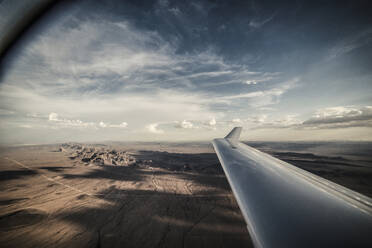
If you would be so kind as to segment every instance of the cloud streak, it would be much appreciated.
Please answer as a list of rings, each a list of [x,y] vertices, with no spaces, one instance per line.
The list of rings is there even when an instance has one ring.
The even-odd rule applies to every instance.
[[[356,107],[334,107],[322,109],[317,111],[315,115],[311,118],[303,122],[302,125],[306,127],[325,128],[339,128],[362,127],[372,127],[372,106]]]
[[[60,118],[58,114],[53,112],[49,114],[48,119],[49,123],[55,124],[57,126],[52,126],[53,128],[57,127],[72,128],[95,128],[93,129],[102,128],[125,128],[129,125],[127,124],[129,123],[123,122],[119,124],[112,124],[101,121],[99,123],[91,122],[86,122],[76,119],[78,120],[73,120],[62,118]]]
[[[49,114],[48,119],[50,123],[56,124],[57,127],[73,128],[77,127],[78,128],[96,128],[97,126],[95,123],[91,122],[84,122],[80,120],[76,120],[64,119],[60,118],[58,114],[53,112]],[[102,122],[98,125],[102,127],[101,124]]]
[[[271,21],[275,18],[276,14],[274,14],[265,19],[259,19],[257,18],[253,19],[249,22],[249,26],[256,29],[260,28]]]
[[[337,42],[329,51],[326,58],[328,61],[344,55],[351,52],[356,49],[360,48],[369,44],[372,42],[372,28],[367,28],[369,29],[363,30],[361,31],[356,34],[352,35]]]
[[[303,121],[296,115],[287,115],[283,118],[272,120],[268,119],[266,115],[259,116],[248,119],[246,122],[256,124],[252,129],[277,129],[275,128],[284,129],[295,129],[299,130],[310,129],[314,130],[319,129],[340,129],[358,127],[372,127],[372,106],[363,106],[359,107],[353,106],[340,106],[336,107],[330,107],[318,110],[313,115],[313,116]]]

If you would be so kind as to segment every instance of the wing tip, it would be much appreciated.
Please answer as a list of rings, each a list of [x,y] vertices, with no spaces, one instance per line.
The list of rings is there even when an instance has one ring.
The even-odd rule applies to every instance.
[[[234,127],[229,133],[229,134],[225,136],[225,139],[227,139],[232,142],[238,142],[241,134],[242,128],[243,127]]]

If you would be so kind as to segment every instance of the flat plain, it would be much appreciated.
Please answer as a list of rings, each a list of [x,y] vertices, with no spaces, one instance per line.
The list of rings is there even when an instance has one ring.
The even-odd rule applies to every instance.
[[[127,143],[111,142],[102,144],[81,144],[73,143],[49,145],[6,147],[0,148],[0,247],[253,247],[243,218],[212,146],[208,143]],[[334,142],[304,143],[248,142],[250,145],[299,167],[371,197],[372,193],[372,143],[338,143]]]

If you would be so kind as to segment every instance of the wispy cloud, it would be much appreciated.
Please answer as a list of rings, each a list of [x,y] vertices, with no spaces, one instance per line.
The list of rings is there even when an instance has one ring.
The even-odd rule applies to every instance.
[[[249,24],[250,27],[253,28],[257,29],[260,28],[274,19],[276,15],[276,14],[277,13],[273,14],[267,18],[264,19],[260,18],[255,18],[250,21]]]
[[[165,89],[169,88],[191,92],[204,90],[203,86],[214,86],[223,85],[229,82],[236,82],[240,83],[269,81],[275,78],[268,72],[252,72],[247,66],[240,64],[228,63],[211,48],[199,53],[181,55],[176,53],[177,47],[165,40],[155,32],[148,32],[137,30],[126,21],[114,22],[91,20],[87,22],[80,22],[77,28],[68,28],[64,26],[57,26],[36,39],[25,49],[22,59],[17,67],[23,73],[9,73],[4,81],[9,84],[22,82],[22,87],[28,90],[38,88],[38,94],[68,96],[115,94],[142,89],[152,90],[161,88]],[[215,93],[219,91],[218,87],[212,92],[208,89],[208,93]],[[102,41],[97,46],[97,40]]]
[[[255,91],[233,95],[225,96],[218,98],[221,100],[247,99],[253,99],[250,104],[253,106],[264,106],[272,104],[278,102],[278,97],[279,97],[291,89],[295,88],[300,80],[298,77],[297,77],[287,81],[276,87],[271,89]]]
[[[337,42],[329,51],[326,56],[326,60],[331,60],[336,58],[353,51],[354,50],[369,44],[372,42],[372,28],[367,28],[369,29],[363,30],[361,31],[356,34],[352,35]]]

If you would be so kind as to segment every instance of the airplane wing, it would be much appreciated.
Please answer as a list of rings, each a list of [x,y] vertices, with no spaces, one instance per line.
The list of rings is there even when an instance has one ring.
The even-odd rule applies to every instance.
[[[239,142],[239,138],[242,128],[236,126],[225,138],[213,140],[213,145],[246,222],[247,227],[255,247],[372,247],[372,200],[367,197],[287,163]]]

